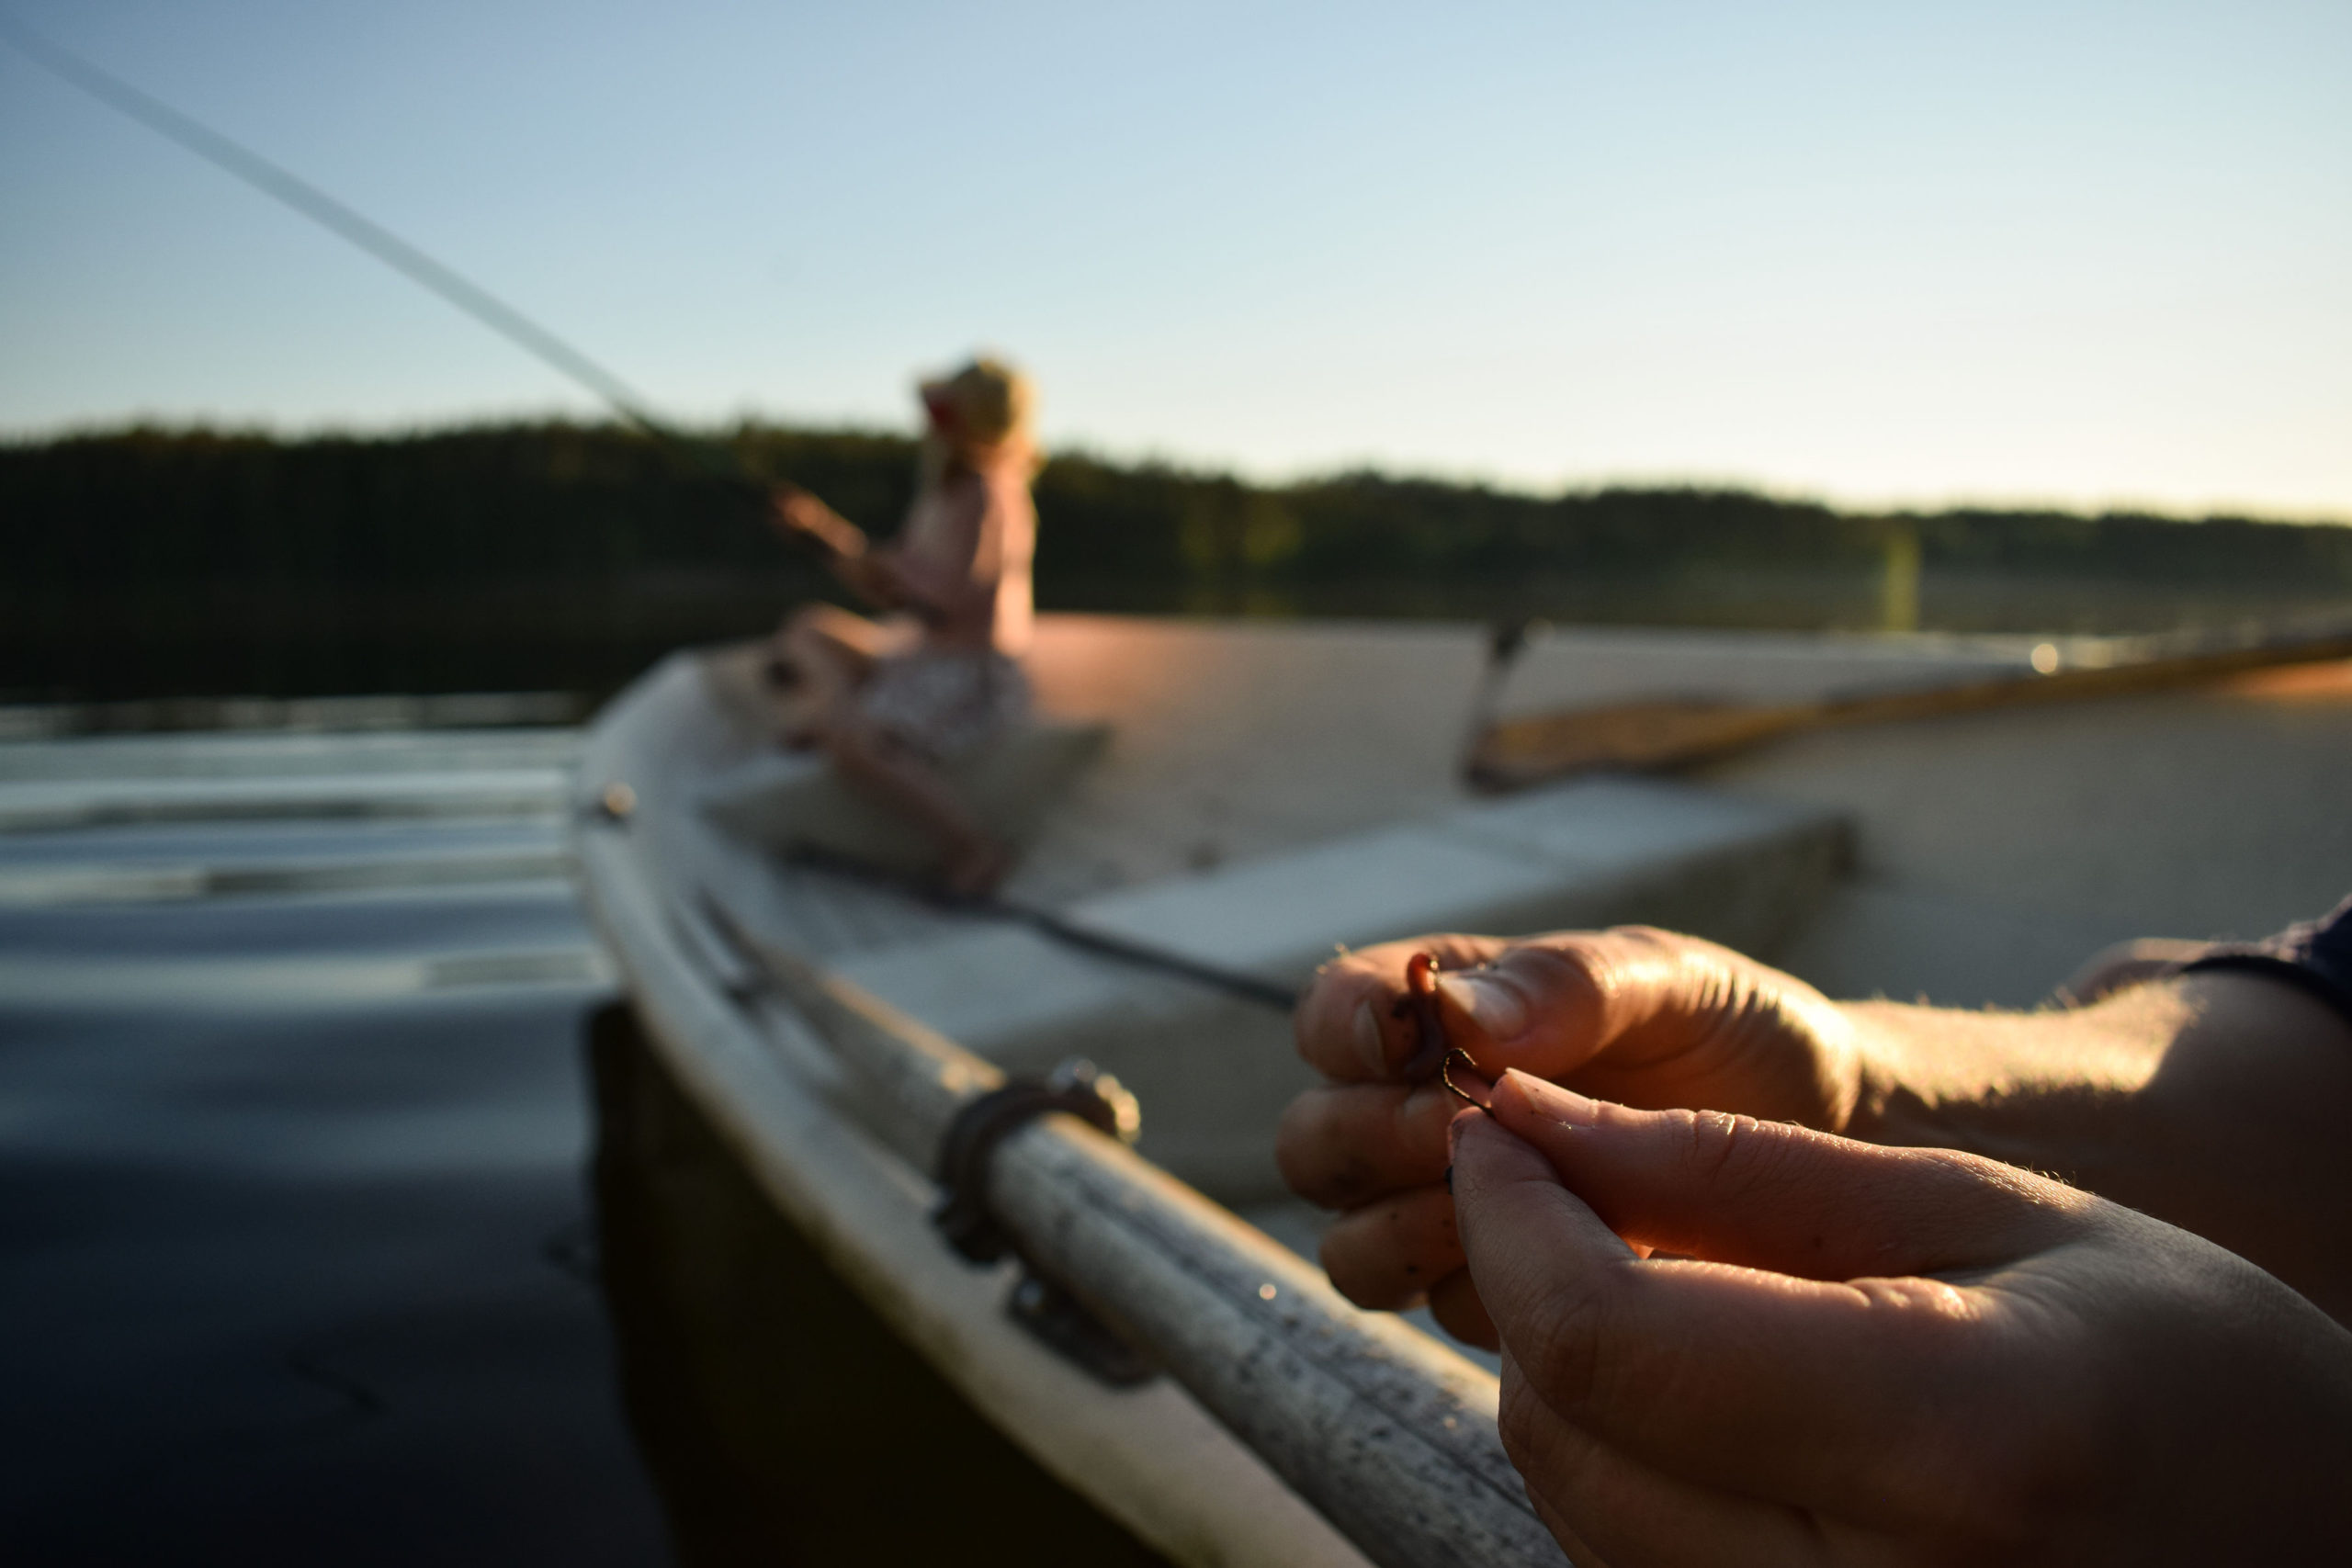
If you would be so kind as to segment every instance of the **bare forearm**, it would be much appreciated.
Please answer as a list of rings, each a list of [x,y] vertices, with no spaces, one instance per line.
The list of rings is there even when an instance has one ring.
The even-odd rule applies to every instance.
[[[895,581],[876,554],[862,549],[852,553],[835,552],[830,564],[834,576],[853,592],[870,604],[890,605],[898,602]]]
[[[870,544],[864,531],[840,514],[816,496],[795,486],[779,485],[772,497],[771,522],[786,537],[797,535],[818,543],[837,563],[858,560],[866,555]]]
[[[2283,1278],[2340,1319],[2352,1320],[2352,1247],[2344,1244],[2340,1216],[2352,1207],[2352,1141],[2342,1130],[2352,1107],[2352,1025],[2293,987],[2261,976],[2216,972],[2134,987],[2088,1009],[2027,1014],[1964,1013],[1877,1003],[1846,1005],[1862,1044],[1864,1085],[1849,1134],[1878,1143],[1959,1148],[2051,1174],[2206,1236]]]
[[[2188,1011],[2172,996],[2146,987],[2097,1008],[2070,1012],[2008,1013],[1951,1010],[1881,1002],[1842,1004],[1861,1050],[1863,1083],[1847,1134],[1886,1145],[1951,1147],[2050,1172],[2094,1190],[2136,1156],[2138,1098],[2158,1068],[2165,1044],[2186,1021]]]

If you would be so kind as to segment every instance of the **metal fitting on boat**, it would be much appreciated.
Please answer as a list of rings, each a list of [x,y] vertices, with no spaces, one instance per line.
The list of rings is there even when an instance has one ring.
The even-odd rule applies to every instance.
[[[1124,1144],[1134,1144],[1139,1133],[1140,1109],[1134,1095],[1087,1060],[1073,1058],[1043,1078],[1016,1078],[963,1105],[942,1139],[938,1173],[943,1191],[932,1221],[958,1254],[977,1263],[991,1263],[1019,1249],[987,1209],[989,1163],[998,1145],[1038,1116],[1057,1111],[1073,1114]],[[1007,1315],[1055,1350],[1111,1386],[1133,1386],[1150,1380],[1158,1371],[1151,1359],[1123,1340],[1058,1283],[1036,1272],[1024,1257],[1023,1273],[1006,1302]]]
[[[1012,1249],[1012,1242],[988,1212],[986,1194],[987,1165],[998,1144],[1038,1116],[1057,1111],[1075,1115],[1124,1144],[1133,1144],[1139,1134],[1140,1113],[1136,1099],[1112,1076],[1099,1071],[1091,1062],[1073,1057],[1044,1078],[1016,1077],[963,1105],[943,1135],[937,1173],[942,1196],[932,1221],[959,1254],[977,1263],[993,1262]]]

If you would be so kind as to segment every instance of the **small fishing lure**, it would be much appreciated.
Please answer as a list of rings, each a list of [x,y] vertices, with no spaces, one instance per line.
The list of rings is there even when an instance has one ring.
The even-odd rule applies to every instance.
[[[1450,1043],[1446,1036],[1437,998],[1436,977],[1442,966],[1436,955],[1423,952],[1412,954],[1406,964],[1406,997],[1398,1003],[1397,1015],[1412,1014],[1418,1022],[1416,1053],[1407,1065],[1407,1077],[1416,1078],[1429,1077],[1431,1065],[1446,1090],[1463,1102],[1491,1113],[1490,1102],[1482,1101],[1454,1080],[1457,1069],[1480,1079],[1486,1076],[1471,1055]]]

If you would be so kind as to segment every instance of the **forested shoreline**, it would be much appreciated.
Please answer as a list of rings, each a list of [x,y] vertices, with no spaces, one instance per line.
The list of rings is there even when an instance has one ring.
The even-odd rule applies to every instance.
[[[901,514],[913,486],[912,444],[898,435],[740,426],[687,453],[611,426],[540,423],[359,438],[137,429],[0,446],[0,701],[100,700],[166,694],[548,688],[601,692],[675,643],[741,635],[765,626],[787,599],[823,590],[821,576],[765,529],[745,472],[791,477],[877,531]],[[1914,534],[1924,563],[1923,624],[1958,630],[2149,630],[2352,604],[2352,526],[1971,509],[1885,518],[1733,490],[1611,488],[1539,496],[1464,484],[1357,472],[1282,486],[1074,454],[1056,457],[1039,478],[1039,602],[1047,608],[1152,613],[1551,616],[1556,619],[1714,626],[1869,626],[1890,530]]]

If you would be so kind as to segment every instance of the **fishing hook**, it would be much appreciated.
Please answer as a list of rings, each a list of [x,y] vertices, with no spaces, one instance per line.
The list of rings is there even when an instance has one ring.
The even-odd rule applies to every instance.
[[[1448,1050],[1440,1066],[1440,1078],[1448,1091],[1464,1103],[1492,1116],[1491,1090],[1487,1100],[1480,1100],[1454,1081],[1453,1074],[1458,1058],[1466,1072],[1484,1079],[1484,1072],[1467,1052],[1456,1047]]]
[[[1487,1077],[1470,1054],[1448,1041],[1438,1003],[1436,987],[1442,965],[1436,955],[1426,951],[1414,953],[1406,961],[1406,995],[1396,1010],[1396,1016],[1414,1015],[1419,1025],[1416,1049],[1405,1070],[1408,1077],[1427,1077],[1433,1057],[1435,1073],[1447,1091],[1462,1101],[1491,1114],[1491,1102],[1479,1100],[1454,1080],[1457,1059],[1463,1070],[1480,1078]]]

